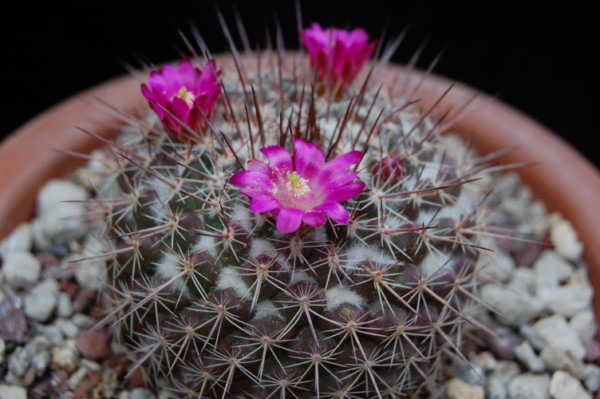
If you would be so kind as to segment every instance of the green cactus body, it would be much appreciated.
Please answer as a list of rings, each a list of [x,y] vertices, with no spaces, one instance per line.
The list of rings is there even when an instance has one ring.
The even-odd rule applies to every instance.
[[[478,325],[472,313],[477,284],[474,268],[480,250],[477,235],[491,219],[484,199],[488,190],[481,180],[481,162],[452,136],[441,136],[437,126],[414,100],[393,88],[393,82],[377,81],[377,68],[361,75],[340,95],[331,96],[315,91],[307,57],[300,54],[263,53],[259,73],[241,57],[242,73],[230,63],[221,65],[222,95],[209,122],[190,142],[172,140],[154,114],[126,127],[116,143],[105,149],[105,160],[113,162],[115,174],[106,178],[97,195],[105,218],[102,234],[110,238],[110,286],[105,290],[108,317],[121,341],[129,347],[137,363],[155,382],[163,381],[180,396],[216,398],[318,397],[323,398],[372,398],[416,396],[444,378],[442,367],[447,359],[460,358],[462,340],[470,325]],[[291,150],[293,137],[317,144],[331,158],[358,149],[363,155],[355,170],[366,189],[342,204],[351,215],[348,224],[327,223],[317,228],[304,224],[292,234],[283,234],[275,228],[273,215],[249,211],[249,200],[228,180],[252,158],[261,159],[260,147],[279,144]],[[303,183],[290,175],[291,184]]]

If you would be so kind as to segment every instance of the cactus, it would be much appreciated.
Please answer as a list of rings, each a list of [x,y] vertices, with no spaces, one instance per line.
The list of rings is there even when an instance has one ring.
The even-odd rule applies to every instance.
[[[130,120],[119,139],[102,151],[115,172],[106,178],[92,203],[103,216],[100,234],[110,237],[108,286],[105,290],[106,318],[151,382],[168,384],[179,396],[217,398],[317,397],[322,398],[389,398],[415,396],[432,389],[444,378],[444,363],[463,358],[461,347],[466,331],[479,323],[472,312],[477,302],[476,260],[481,249],[477,235],[491,222],[486,202],[487,187],[478,180],[485,172],[484,162],[454,137],[441,135],[439,123],[410,96],[393,94],[393,82],[377,82],[377,66],[362,67],[376,48],[363,31],[324,30],[316,24],[302,32],[301,39],[309,52],[286,54],[281,50],[261,52],[258,64],[236,54],[229,64],[222,59],[188,60],[153,71],[142,90],[153,111],[140,119]]]

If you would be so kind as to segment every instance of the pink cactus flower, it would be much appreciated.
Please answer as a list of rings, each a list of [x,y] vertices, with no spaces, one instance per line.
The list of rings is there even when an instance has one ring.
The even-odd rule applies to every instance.
[[[190,135],[189,129],[196,131],[206,128],[206,119],[210,117],[220,94],[219,76],[221,71],[217,69],[214,60],[209,61],[202,70],[193,66],[191,60],[181,60],[180,66],[169,65],[163,66],[157,71],[151,71],[147,84],[141,86],[142,93],[161,120],[168,133],[175,139],[181,139]]]
[[[356,76],[364,64],[374,52],[375,42],[369,43],[369,38],[367,32],[361,28],[350,31],[332,28],[323,29],[318,23],[313,23],[310,27],[305,29],[301,32],[300,39],[310,55],[312,68],[316,71],[318,81],[333,89],[342,91]]]
[[[351,151],[327,162],[324,151],[316,145],[296,138],[294,142],[295,151],[293,155],[281,146],[270,146],[260,149],[268,160],[269,164],[253,158],[247,162],[247,169],[237,173],[229,180],[233,185],[246,186],[239,191],[251,199],[249,209],[255,212],[269,212],[276,217],[276,228],[283,233],[292,233],[299,229],[303,222],[307,225],[315,227],[325,225],[328,215],[335,223],[348,224],[350,217],[348,211],[339,203],[352,198],[361,192],[365,186],[364,182],[357,181],[357,174],[348,170],[349,166],[358,163],[361,158],[361,151]]]

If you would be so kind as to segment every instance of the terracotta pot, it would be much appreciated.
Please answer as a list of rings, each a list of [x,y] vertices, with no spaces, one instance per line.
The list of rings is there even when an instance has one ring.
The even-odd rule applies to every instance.
[[[391,90],[415,93],[426,109],[435,104],[434,111],[440,114],[449,109],[448,128],[462,135],[472,137],[473,146],[482,153],[508,148],[516,149],[502,159],[506,162],[532,162],[536,164],[518,170],[524,182],[531,187],[536,197],[543,200],[550,211],[559,211],[573,223],[586,249],[584,255],[589,267],[589,275],[596,291],[600,291],[600,252],[594,250],[600,247],[600,236],[597,232],[600,221],[600,174],[594,166],[572,147],[546,128],[514,109],[493,98],[480,94],[473,100],[474,89],[458,83],[445,93],[453,83],[444,78],[414,70],[409,73],[400,66],[391,65],[380,68],[373,78],[395,83]],[[104,143],[81,130],[85,130],[104,137],[114,137],[115,113],[100,105],[97,99],[116,108],[132,113],[146,105],[139,91],[140,77],[127,76],[117,78],[83,92],[53,107],[16,131],[0,145],[0,238],[8,234],[15,225],[33,216],[36,193],[40,186],[51,177],[63,176],[84,161],[63,152],[87,152]],[[223,68],[232,67],[230,58],[222,55],[218,61]],[[595,295],[596,318],[600,320],[600,295]],[[257,62],[248,61],[249,69]]]

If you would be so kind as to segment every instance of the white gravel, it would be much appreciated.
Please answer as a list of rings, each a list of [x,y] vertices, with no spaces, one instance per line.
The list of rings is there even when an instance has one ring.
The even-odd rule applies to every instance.
[[[22,387],[11,385],[4,384],[0,384],[0,399],[27,399],[27,391]]]
[[[16,289],[20,289],[32,285],[38,281],[41,271],[41,265],[37,258],[29,252],[27,252],[20,250],[13,250],[5,256],[3,267],[5,277],[9,285]]]
[[[549,390],[550,384],[550,377],[545,374],[537,374],[525,373],[514,378],[509,384],[508,388],[509,398],[512,399],[550,399],[550,394]]]
[[[583,387],[578,379],[566,372],[558,370],[552,376],[550,387],[550,393],[553,399],[591,399],[592,397]]]
[[[85,206],[84,201],[88,199],[89,195],[85,189],[67,180],[61,179],[52,179],[40,191],[38,196],[37,211],[37,215],[41,222],[41,231],[56,244],[63,244],[83,237],[87,232],[87,230],[84,218]]]
[[[25,305],[25,315],[34,320],[42,322],[48,320],[54,311],[58,302],[59,288],[57,281],[52,279],[48,279],[39,284],[32,289],[30,293],[26,295],[24,303]]]

